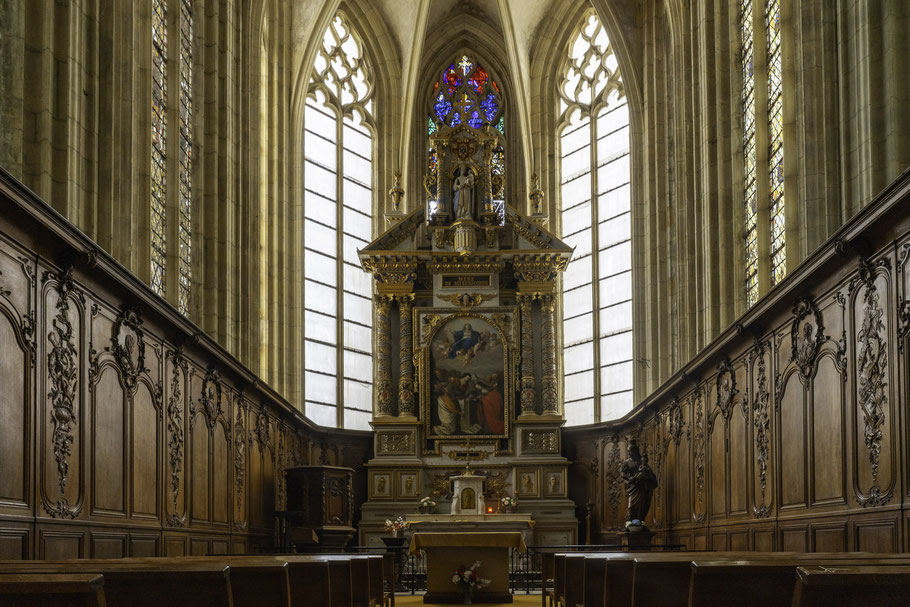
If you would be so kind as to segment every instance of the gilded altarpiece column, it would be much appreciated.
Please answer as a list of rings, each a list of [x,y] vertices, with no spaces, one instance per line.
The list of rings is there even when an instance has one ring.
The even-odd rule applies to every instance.
[[[412,305],[414,296],[410,294],[397,296],[399,307],[399,332],[400,354],[399,377],[398,410],[399,416],[414,416],[416,412],[416,407],[414,391],[414,372],[412,338]]]
[[[534,370],[533,316],[534,295],[518,295],[517,299],[520,307],[521,363],[521,376],[520,380],[521,386],[520,397],[521,415],[535,414],[535,402],[536,398]]]
[[[555,295],[540,295],[541,321],[542,380],[542,406],[544,415],[558,415],[558,387],[556,351],[555,312]]]
[[[376,410],[379,416],[391,416],[393,412],[393,400],[391,370],[391,330],[389,317],[392,299],[390,296],[380,295],[375,297],[376,313],[376,353],[377,357],[376,368]]]

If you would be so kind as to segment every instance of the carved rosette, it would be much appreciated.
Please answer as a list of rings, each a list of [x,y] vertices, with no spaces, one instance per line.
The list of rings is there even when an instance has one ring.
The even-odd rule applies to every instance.
[[[48,340],[50,344],[47,359],[50,387],[48,394],[52,432],[53,451],[57,469],[58,485],[60,491],[55,504],[44,504],[46,512],[52,517],[75,518],[81,508],[70,505],[65,494],[68,478],[69,462],[75,437],[75,428],[77,424],[76,398],[79,373],[73,326],[69,319],[70,302],[76,291],[72,278],[72,270],[68,269],[56,278],[57,301],[56,306],[57,313],[52,320]],[[47,272],[45,279],[51,275]]]
[[[540,295],[542,324],[541,331],[542,373],[542,408],[544,414],[558,414],[558,395],[557,388],[558,384],[557,371],[555,320],[555,295]]]
[[[883,505],[889,501],[890,494],[884,495],[878,483],[879,467],[887,401],[887,384],[885,380],[888,362],[887,345],[884,338],[885,326],[883,320],[883,311],[879,303],[879,295],[875,283],[875,273],[870,267],[861,272],[861,278],[865,287],[863,295],[863,316],[861,325],[856,338],[858,351],[857,356],[857,367],[859,403],[863,419],[863,436],[872,472],[872,486],[867,496],[858,496],[858,502],[863,506],[872,506]]]
[[[379,415],[392,415],[393,398],[392,393],[391,366],[390,356],[391,348],[391,332],[389,315],[390,311],[391,298],[387,296],[376,296],[376,344],[377,352],[376,375],[376,407]]]
[[[725,360],[718,365],[718,372],[716,380],[717,388],[717,406],[721,412],[725,423],[728,422],[732,414],[735,397],[737,393],[735,373],[729,360]]]
[[[520,308],[521,362],[521,378],[520,401],[522,414],[534,414],[536,397],[535,390],[535,385],[533,351],[533,295],[519,295],[518,300]]]
[[[397,296],[399,304],[399,324],[400,358],[398,406],[399,415],[414,415],[416,408],[414,389],[414,373],[412,335],[412,307],[413,295],[406,294]]]
[[[173,512],[167,522],[172,526],[179,527],[183,526],[183,519],[178,516],[178,500],[183,460],[183,451],[185,442],[184,431],[184,409],[181,390],[181,370],[185,379],[187,372],[187,364],[183,359],[179,348],[169,355],[173,366],[168,403],[166,409],[166,418],[168,437],[168,459],[170,470],[170,478]]]
[[[818,308],[811,300],[804,298],[798,301],[793,310],[794,318],[791,327],[791,361],[795,361],[799,368],[803,379],[808,379],[813,371],[817,355],[825,340],[823,321],[821,313]]]
[[[607,489],[607,501],[610,507],[612,526],[616,527],[619,523],[620,519],[619,506],[621,500],[623,489],[623,483],[621,473],[621,455],[618,443],[618,437],[612,436],[610,439],[611,445],[609,453],[607,457],[606,475]]]
[[[759,506],[754,508],[755,518],[765,518],[771,514],[766,502],[767,475],[770,455],[770,396],[765,360],[765,351],[771,345],[760,342],[752,353],[757,360],[757,369],[756,392],[752,407],[753,413],[753,423],[755,440],[756,460],[758,467],[761,494]]]

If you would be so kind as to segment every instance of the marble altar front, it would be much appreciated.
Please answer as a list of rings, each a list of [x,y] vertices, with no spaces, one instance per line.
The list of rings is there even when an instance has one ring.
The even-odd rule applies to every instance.
[[[411,514],[404,516],[410,534],[429,532],[450,533],[509,532],[516,532],[520,533],[524,542],[531,545],[534,541],[533,532],[535,522],[529,513],[514,513],[510,514]]]

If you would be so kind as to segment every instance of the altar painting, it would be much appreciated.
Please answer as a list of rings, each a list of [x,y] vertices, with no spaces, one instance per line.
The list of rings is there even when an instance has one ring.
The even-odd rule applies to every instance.
[[[429,388],[425,404],[428,438],[463,437],[476,436],[507,437],[508,416],[506,362],[508,349],[499,330],[486,320],[475,315],[456,315],[441,323],[429,343]]]

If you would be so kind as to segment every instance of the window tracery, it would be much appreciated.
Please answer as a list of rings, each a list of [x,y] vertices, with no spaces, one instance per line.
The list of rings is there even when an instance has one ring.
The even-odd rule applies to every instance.
[[[193,103],[192,99],[193,81],[193,13],[192,0],[180,0],[180,57],[179,162],[178,223],[178,311],[187,316],[189,312],[192,272],[192,173],[194,157],[194,145],[192,131]]]
[[[605,30],[592,11],[585,18],[569,47],[561,69],[562,79],[558,88],[563,129],[560,136],[561,202],[560,216],[563,240],[576,250],[563,278],[562,291],[565,405],[567,424],[584,424],[618,417],[632,408],[632,294],[631,271],[631,216],[628,112],[617,61]]]
[[[370,67],[361,43],[339,13],[324,33],[322,46],[316,58],[304,115],[304,290],[305,337],[304,359],[306,414],[315,422],[326,426],[368,429],[372,410],[372,287],[369,276],[360,269],[357,250],[366,246],[372,238],[372,130],[373,86]]]
[[[153,291],[165,297],[166,235],[166,193],[167,189],[166,146],[167,126],[166,122],[167,102],[167,83],[166,79],[167,63],[167,13],[166,0],[152,0],[152,105],[151,195],[150,203],[151,229],[151,264],[150,285]]]

